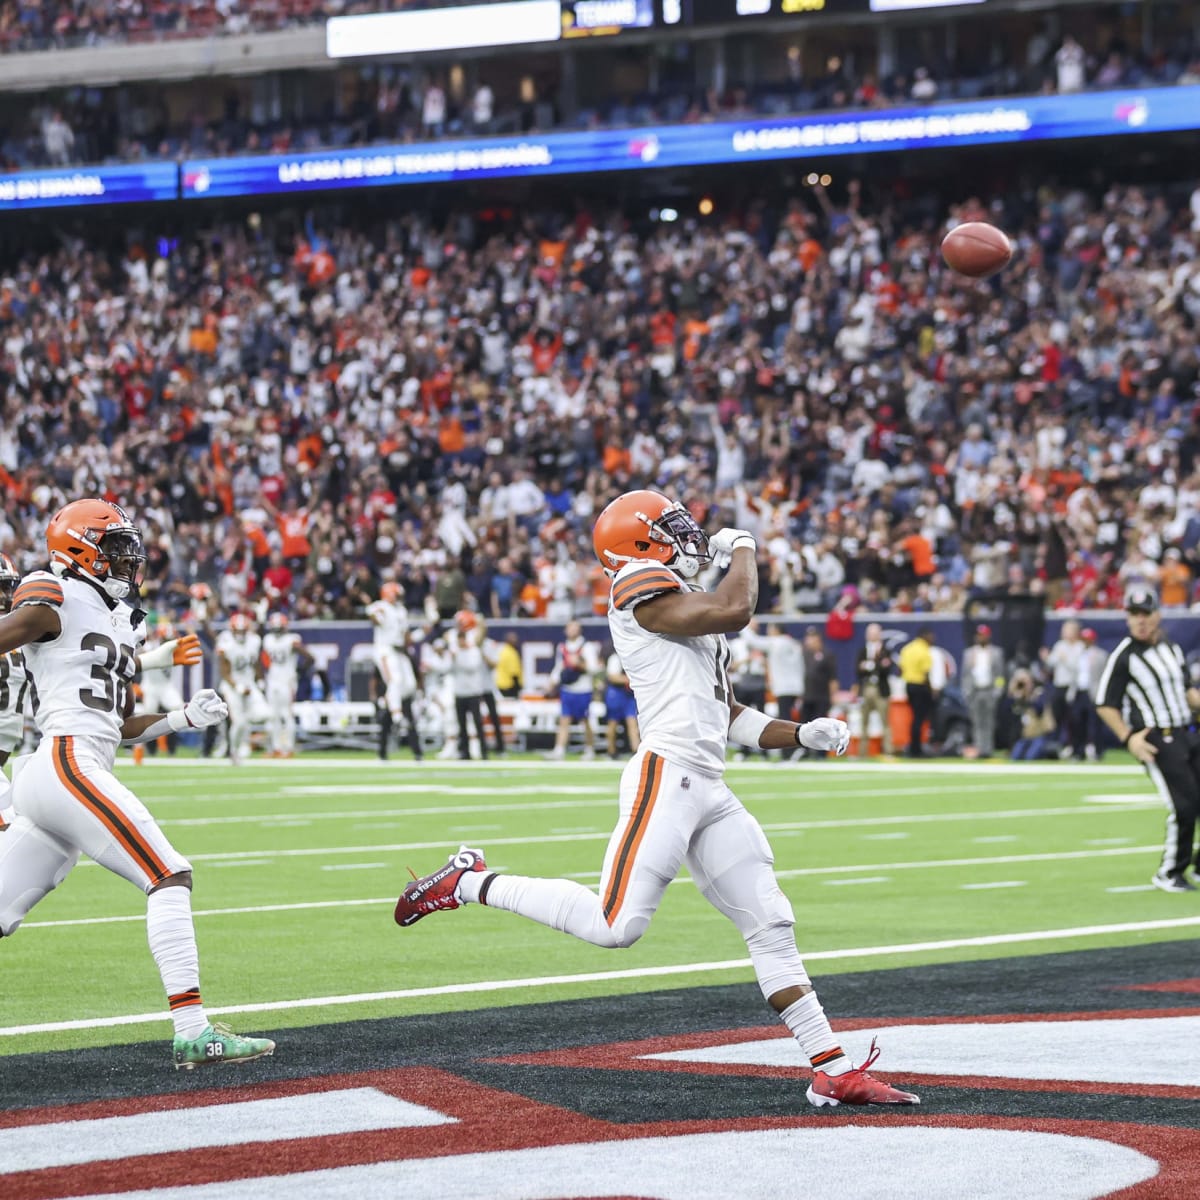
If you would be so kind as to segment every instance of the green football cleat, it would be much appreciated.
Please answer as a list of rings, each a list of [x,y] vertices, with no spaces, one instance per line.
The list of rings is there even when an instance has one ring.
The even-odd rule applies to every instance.
[[[174,1065],[177,1070],[192,1070],[199,1066],[211,1065],[226,1062],[238,1063],[271,1055],[275,1048],[275,1042],[271,1039],[243,1037],[234,1034],[228,1026],[220,1023],[212,1023],[193,1040],[176,1036],[174,1040]]]

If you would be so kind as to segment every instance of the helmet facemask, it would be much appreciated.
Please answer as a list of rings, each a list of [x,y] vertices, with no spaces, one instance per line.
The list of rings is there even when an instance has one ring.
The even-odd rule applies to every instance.
[[[0,568],[0,614],[6,614],[11,611],[14,594],[21,578],[15,571],[8,569],[8,564],[4,563]]]
[[[665,510],[657,520],[644,517],[654,540],[674,545],[677,551],[666,565],[688,579],[695,577],[712,559],[707,536],[684,507],[677,504],[673,508]]]
[[[139,575],[147,559],[140,531],[133,527],[110,529],[102,534],[96,544],[102,561],[107,564],[107,572],[102,581],[103,590],[114,599],[139,598]]]

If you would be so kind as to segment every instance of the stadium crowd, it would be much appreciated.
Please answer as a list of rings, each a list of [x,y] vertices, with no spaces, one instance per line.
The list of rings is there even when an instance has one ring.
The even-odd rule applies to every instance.
[[[0,544],[26,570],[39,564],[45,520],[66,499],[93,493],[120,500],[148,530],[147,596],[163,612],[185,612],[192,584],[208,585],[227,610],[250,604],[306,617],[359,615],[386,579],[401,582],[409,608],[447,619],[466,605],[486,614],[565,617],[603,607],[607,586],[589,550],[590,517],[616,492],[645,483],[680,496],[704,524],[748,526],[760,536],[761,611],[957,611],[972,591],[1043,592],[1050,607],[1114,607],[1131,579],[1154,580],[1168,605],[1191,604],[1200,543],[1200,186],[1180,203],[1138,188],[1027,195],[935,213],[851,187],[838,205],[819,187],[785,207],[635,226],[614,213],[527,212],[491,232],[460,212],[441,227],[411,215],[376,230],[310,228],[292,244],[251,222],[168,248],[137,247],[112,260],[82,244],[24,261],[0,281],[0,485],[5,499]],[[987,216],[1009,230],[1017,245],[1014,263],[996,282],[972,283],[943,268],[936,247],[948,224]]]
[[[370,67],[333,88],[296,89],[278,112],[231,89],[224,98],[220,117],[212,116],[212,82],[156,90],[70,89],[15,110],[0,125],[0,155],[10,168],[262,153],[282,153],[471,136],[545,133],[554,130],[613,128],[849,109],[866,109],[1041,92],[1071,93],[1090,88],[1155,87],[1200,83],[1200,46],[1164,32],[1154,51],[1144,53],[1118,37],[1095,30],[1089,44],[1040,32],[1002,44],[1003,62],[981,57],[953,61],[924,50],[900,56],[892,69],[881,73],[871,56],[828,55],[821,70],[809,73],[773,41],[763,42],[751,83],[723,73],[697,74],[692,87],[664,83],[652,91],[606,90],[603,99],[566,101],[554,70],[498,71],[485,63],[469,85],[462,70],[439,65]]]

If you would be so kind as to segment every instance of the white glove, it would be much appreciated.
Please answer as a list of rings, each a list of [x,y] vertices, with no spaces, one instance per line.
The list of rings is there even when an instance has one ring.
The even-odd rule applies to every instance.
[[[828,717],[815,719],[798,727],[797,738],[800,745],[808,749],[819,751],[833,751],[840,756],[846,752],[850,739],[850,732],[847,724],[840,720]]]
[[[750,532],[740,529],[725,527],[709,538],[709,549],[718,568],[724,568],[729,565],[734,549],[747,548],[755,552],[757,545],[756,540]]]
[[[228,718],[229,710],[225,701],[212,689],[203,689],[192,696],[182,711],[187,727],[198,729],[215,725]]]

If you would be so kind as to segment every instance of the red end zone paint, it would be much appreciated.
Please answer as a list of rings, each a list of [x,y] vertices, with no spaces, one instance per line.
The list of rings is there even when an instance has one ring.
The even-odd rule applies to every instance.
[[[622,1135],[620,1127],[475,1084],[434,1068],[409,1068],[266,1084],[262,1086],[36,1110],[19,1114],[24,1124],[124,1116],[142,1112],[177,1108],[183,1121],[189,1107],[367,1086],[455,1117],[459,1124],[405,1129],[390,1129],[280,1142],[248,1142],[214,1151],[210,1147],[0,1175],[0,1194],[7,1200],[34,1200],[245,1179],[333,1167],[582,1141],[605,1141]]]
[[[660,1037],[482,1060],[510,1065],[536,1065],[574,1068],[758,1077],[797,1080],[810,1078],[810,1068],[746,1064],[728,1064],[651,1059],[645,1056],[756,1041],[783,1040],[789,1036],[781,1025]],[[1088,1081],[1025,1079],[1008,1076],[936,1075],[905,1071],[902,1076],[872,1068],[873,1075],[889,1083],[907,1082],[915,1088],[932,1086],[1048,1093],[1123,1095],[1188,1100],[1200,1098],[1200,1086],[1140,1084]],[[836,1032],[871,1030],[894,1025],[1004,1024],[1199,1016],[1200,1009],[1151,1009],[1073,1013],[899,1018],[855,1018],[830,1021]]]
[[[1165,993],[1200,994],[1200,979],[1187,979],[1174,981],[1133,985],[1124,985],[1117,990],[1132,990]]]
[[[216,1161],[208,1150],[141,1157],[2,1177],[4,1200],[39,1200],[102,1191],[117,1194],[124,1191],[242,1179],[404,1159],[715,1132],[864,1125],[1040,1132],[1107,1141],[1134,1149],[1160,1163],[1159,1176],[1110,1196],[1107,1200],[1174,1200],[1196,1194],[1196,1164],[1200,1159],[1200,1130],[1086,1121],[919,1114],[919,1110],[819,1113],[783,1118],[665,1121],[620,1127],[481,1086],[437,1070],[412,1069],[298,1082],[300,1090],[389,1085],[389,1093],[460,1117],[461,1126],[400,1130],[224,1148]],[[248,1090],[253,1098],[279,1093],[277,1085]],[[42,1110],[62,1118],[64,1109]]]

